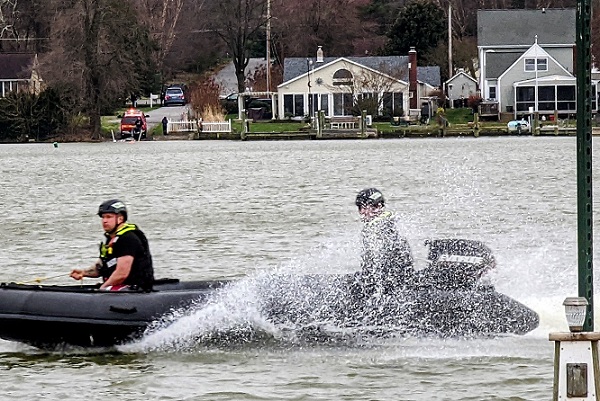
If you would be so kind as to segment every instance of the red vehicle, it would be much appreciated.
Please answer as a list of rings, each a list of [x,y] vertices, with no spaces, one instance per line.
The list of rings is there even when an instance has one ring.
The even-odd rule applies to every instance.
[[[121,120],[120,129],[121,139],[123,139],[131,137],[135,139],[145,139],[147,135],[147,123],[146,118],[150,116],[144,114],[141,110],[132,108],[127,110]],[[139,132],[137,131],[135,123],[138,118],[140,118],[142,122],[141,128]]]

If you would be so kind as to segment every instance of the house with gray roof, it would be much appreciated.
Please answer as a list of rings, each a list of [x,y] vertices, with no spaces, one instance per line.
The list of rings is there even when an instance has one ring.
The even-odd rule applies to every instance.
[[[478,53],[480,69],[479,84],[481,95],[484,100],[498,103],[498,110],[520,116],[535,112],[542,114],[554,114],[555,110],[560,114],[576,113],[576,81],[574,74],[576,9],[542,9],[535,10],[479,10],[477,23],[478,33]],[[593,109],[597,108],[594,100]],[[596,93],[595,81],[593,91]]]
[[[4,97],[11,92],[15,92],[28,91],[34,93],[41,92],[42,80],[39,73],[39,64],[36,54],[10,54],[0,54],[0,97]]]
[[[452,108],[457,107],[467,107],[466,103],[469,97],[477,94],[477,80],[468,74],[463,69],[459,69],[457,73],[445,82],[446,94]]]
[[[350,115],[354,112],[353,107],[361,100],[370,99],[377,103],[379,114],[402,115],[420,112],[421,99],[425,99],[429,94],[440,87],[440,67],[418,67],[416,60],[416,51],[412,50],[409,56],[358,57],[324,57],[320,46],[316,58],[285,58],[284,63],[283,82],[277,88],[278,105],[277,109],[280,118],[285,117],[312,115],[321,110],[328,116],[341,116]]]

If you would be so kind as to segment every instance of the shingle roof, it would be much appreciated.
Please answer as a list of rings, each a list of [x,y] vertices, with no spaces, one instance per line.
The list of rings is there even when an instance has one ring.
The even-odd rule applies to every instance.
[[[27,79],[31,78],[32,70],[35,59],[35,54],[0,54],[0,79],[6,80],[9,79]]]
[[[486,70],[485,74],[487,79],[497,78],[505,72],[517,59],[523,55],[524,51],[512,51],[510,52],[487,53],[487,57]]]
[[[478,46],[524,45],[529,46],[533,43],[536,35],[538,36],[538,41],[541,45],[556,44],[575,44],[576,26],[576,9],[548,9],[534,10],[512,9],[510,10],[478,10],[477,19],[477,34]]]
[[[365,57],[344,57],[347,59],[367,67],[393,75],[402,80],[408,82],[408,56],[369,56]],[[307,72],[307,60],[312,61],[314,68],[327,64],[340,58],[338,57],[324,57],[323,63],[316,63],[316,59],[312,58],[286,58],[284,61],[284,68],[283,81],[285,82],[295,78]],[[417,79],[438,88],[441,82],[440,68],[437,66],[417,66]],[[400,75],[394,74],[390,74],[390,72],[396,72]]]

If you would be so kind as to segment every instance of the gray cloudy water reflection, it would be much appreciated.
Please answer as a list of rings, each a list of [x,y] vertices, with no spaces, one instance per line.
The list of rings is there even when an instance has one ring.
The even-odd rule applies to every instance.
[[[23,281],[66,273],[48,283],[71,283],[66,275],[72,267],[89,265],[95,256],[102,229],[95,213],[100,202],[113,197],[123,198],[130,208],[130,220],[140,225],[150,239],[157,276],[187,279],[241,278],[241,282],[210,308],[197,310],[136,344],[111,352],[89,352],[81,350],[47,353],[0,339],[0,383],[5,399],[104,399],[115,396],[122,400],[523,400],[550,399],[552,388],[553,344],[548,341],[548,332],[566,330],[561,301],[577,293],[576,266],[576,138],[470,138],[462,139],[274,142],[184,142],[73,144],[0,145],[0,191],[4,212],[0,216],[2,281]],[[540,314],[540,328],[528,335],[478,339],[392,338],[385,339],[363,338],[339,343],[290,345],[269,323],[256,316],[250,304],[253,280],[276,271],[313,272],[347,272],[358,268],[359,223],[353,200],[357,190],[374,185],[383,191],[391,208],[398,212],[418,263],[425,257],[424,239],[442,237],[481,239],[493,249],[499,266],[490,277],[498,290],[528,305]],[[193,343],[208,330],[229,330],[240,325],[253,327],[268,339],[244,344],[243,337],[215,344]]]

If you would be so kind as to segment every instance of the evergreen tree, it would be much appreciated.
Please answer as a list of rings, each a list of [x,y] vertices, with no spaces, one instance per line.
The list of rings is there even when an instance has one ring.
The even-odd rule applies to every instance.
[[[425,54],[431,49],[437,46],[438,42],[444,38],[447,24],[443,10],[437,5],[431,1],[426,0],[422,1],[418,0],[407,4],[400,12],[397,17],[388,34],[388,42],[385,49],[385,54],[390,55],[406,55],[412,46],[416,48],[418,54]]]

